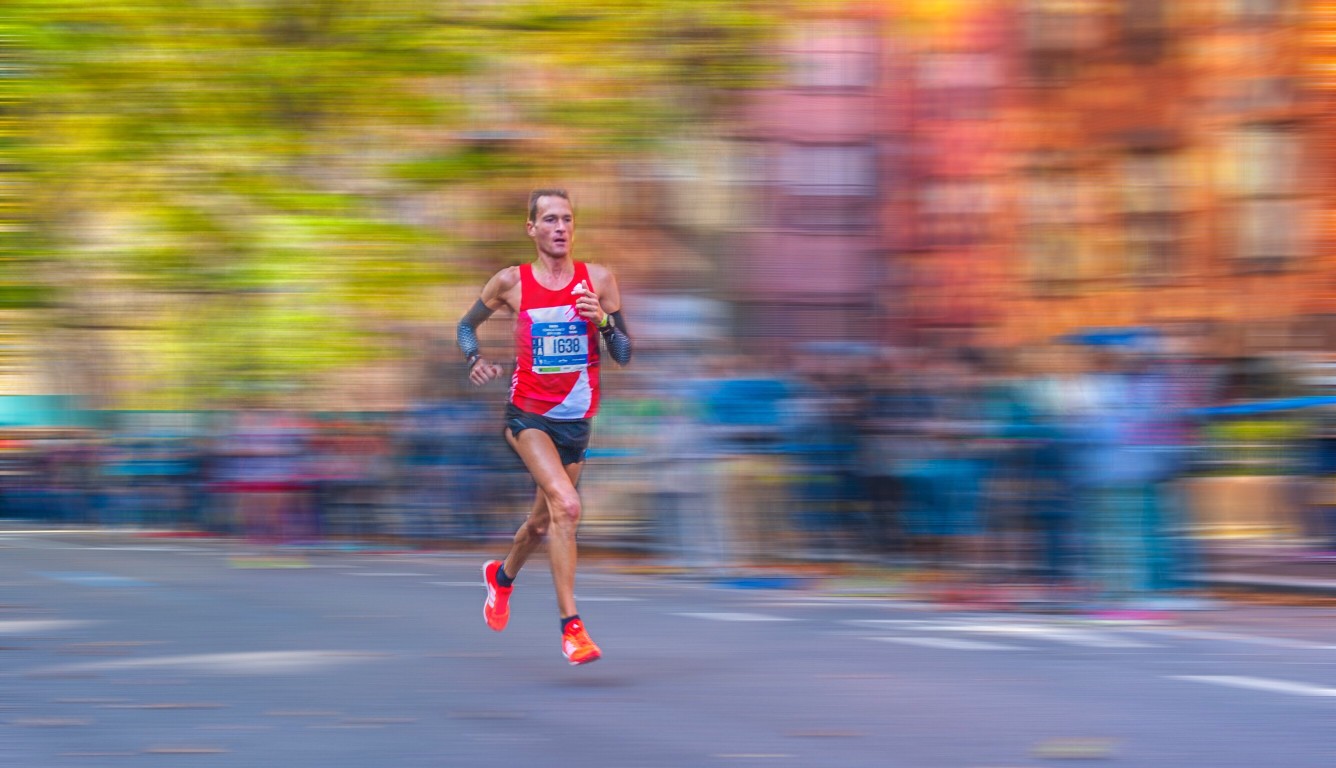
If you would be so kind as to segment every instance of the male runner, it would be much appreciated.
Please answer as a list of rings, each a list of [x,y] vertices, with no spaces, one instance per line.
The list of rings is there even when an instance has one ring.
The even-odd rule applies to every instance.
[[[563,189],[537,189],[530,194],[527,233],[536,246],[536,261],[500,270],[483,286],[482,295],[457,325],[457,339],[470,364],[469,379],[478,386],[502,374],[501,367],[481,357],[475,328],[501,307],[515,311],[514,329],[517,355],[507,408],[504,437],[523,460],[538,487],[530,515],[517,532],[505,561],[489,561],[482,567],[487,595],[483,614],[489,627],[499,632],[507,626],[513,581],[543,538],[548,537],[550,563],[562,625],[562,652],[573,666],[599,660],[602,651],[590,638],[577,612],[574,591],[577,555],[576,532],[582,511],[577,488],[590,436],[590,423],[599,403],[599,336],[603,338],[609,354],[620,366],[628,363],[633,349],[620,315],[620,295],[615,277],[607,267],[575,261],[571,255],[574,223],[569,197]]]

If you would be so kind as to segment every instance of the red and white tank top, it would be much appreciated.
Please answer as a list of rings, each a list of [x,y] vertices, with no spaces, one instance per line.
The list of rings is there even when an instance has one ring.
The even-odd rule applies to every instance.
[[[591,287],[586,263],[574,262],[574,275],[568,284],[556,290],[545,288],[535,279],[531,263],[519,266],[521,281],[521,305],[515,320],[516,365],[511,385],[510,402],[524,411],[564,420],[591,418],[596,413],[599,397],[599,347],[596,327],[577,314],[575,304],[578,297],[572,290],[583,281]]]

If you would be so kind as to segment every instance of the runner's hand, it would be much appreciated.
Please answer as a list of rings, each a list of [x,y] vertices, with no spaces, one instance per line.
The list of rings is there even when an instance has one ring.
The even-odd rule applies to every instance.
[[[604,315],[599,298],[587,285],[581,293],[575,305],[577,314],[596,325],[600,325],[603,320]]]
[[[477,362],[469,372],[469,379],[472,384],[476,386],[481,386],[491,380],[500,377],[503,372],[501,366],[487,361],[485,359],[479,358]]]

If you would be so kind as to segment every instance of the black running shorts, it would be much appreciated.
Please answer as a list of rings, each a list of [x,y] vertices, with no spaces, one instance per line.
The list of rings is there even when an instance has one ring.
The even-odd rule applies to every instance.
[[[584,462],[591,434],[591,423],[590,419],[568,420],[554,420],[544,416],[523,411],[513,404],[507,404],[505,419],[506,428],[516,437],[525,429],[537,429],[545,433],[551,438],[557,449],[563,466]]]

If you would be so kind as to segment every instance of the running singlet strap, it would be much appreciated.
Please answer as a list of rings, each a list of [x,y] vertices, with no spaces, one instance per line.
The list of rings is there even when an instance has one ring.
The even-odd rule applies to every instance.
[[[512,381],[510,402],[521,410],[542,415],[552,419],[569,420],[591,418],[597,410],[599,390],[599,347],[596,327],[577,314],[575,304],[578,296],[573,289],[582,282],[589,284],[588,268],[583,262],[575,262],[572,281],[557,289],[547,289],[534,278],[532,264],[520,265],[521,303],[515,322],[516,366]]]

